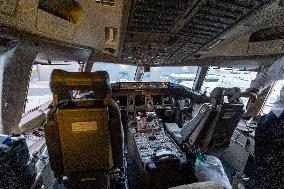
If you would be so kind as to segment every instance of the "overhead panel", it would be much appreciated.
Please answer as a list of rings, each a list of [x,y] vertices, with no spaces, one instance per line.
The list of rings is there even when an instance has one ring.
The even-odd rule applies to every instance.
[[[134,0],[132,7],[126,35],[126,39],[123,50],[122,57],[123,59],[132,63],[142,64],[149,63],[154,65],[158,65],[163,63],[166,56],[166,51],[169,46],[168,43],[173,43],[178,39],[172,38],[169,34],[172,27],[175,23],[179,16],[185,11],[188,6],[190,2],[187,0],[164,0],[160,1],[144,0]]]
[[[208,44],[213,41],[213,40],[224,32],[229,28],[235,25],[237,22],[248,14],[252,12],[253,9],[257,7],[264,2],[263,0],[253,1],[237,0],[233,1],[225,0],[209,0],[204,2],[197,12],[188,19],[184,26],[179,32],[179,34],[185,36],[189,36],[193,40],[199,41],[202,47]],[[184,60],[191,55],[186,55],[180,59]],[[194,48],[195,46],[191,47]]]
[[[129,31],[132,32],[140,32],[157,33],[161,34],[162,33],[168,33],[171,28],[175,22],[177,17],[182,13],[183,13],[186,8],[188,4],[188,0],[164,0],[160,1],[144,0],[137,0],[134,4],[134,9],[132,13],[130,22]]]
[[[198,51],[212,42],[227,30],[238,23],[239,21],[255,11],[265,3],[270,3],[269,0],[184,0],[162,0],[158,1],[146,0],[134,0],[132,6],[122,56],[125,61],[129,61],[133,63],[137,63],[155,65],[166,65],[182,63],[191,58],[198,57]],[[135,44],[133,42],[135,38]]]

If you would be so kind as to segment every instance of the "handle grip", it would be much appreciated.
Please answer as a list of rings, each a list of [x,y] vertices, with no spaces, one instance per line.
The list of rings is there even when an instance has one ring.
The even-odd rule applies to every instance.
[[[52,93],[59,94],[66,93],[71,90],[93,90],[97,89],[101,90],[105,87],[105,90],[111,90],[110,85],[109,76],[107,72],[103,71],[99,71],[91,73],[89,72],[69,72],[62,70],[58,69],[54,69],[51,75],[50,82],[50,88],[52,92]]]

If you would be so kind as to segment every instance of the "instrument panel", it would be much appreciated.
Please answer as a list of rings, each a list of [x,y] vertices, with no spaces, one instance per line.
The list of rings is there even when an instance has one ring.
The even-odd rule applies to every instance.
[[[144,111],[154,111],[158,109],[165,109],[169,110],[179,107],[178,102],[183,103],[182,108],[188,109],[190,106],[190,100],[192,96],[191,90],[187,88],[180,85],[170,83],[156,82],[121,82],[112,84],[113,97],[118,103],[122,111],[126,111],[128,115],[136,116],[137,112]]]
[[[161,89],[168,89],[169,87],[169,83],[167,82],[120,82],[112,84],[112,87],[113,91],[120,90],[141,90],[139,89],[146,90],[151,90],[156,89],[154,90]]]

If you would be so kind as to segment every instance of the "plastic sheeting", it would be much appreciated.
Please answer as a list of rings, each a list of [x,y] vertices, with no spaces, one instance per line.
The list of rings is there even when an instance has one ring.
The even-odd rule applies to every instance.
[[[215,181],[222,185],[224,188],[228,189],[232,189],[231,185],[222,165],[221,161],[217,158],[213,156],[207,156],[206,160],[204,161],[197,159],[195,163],[195,175],[198,181],[200,182],[211,181]]]

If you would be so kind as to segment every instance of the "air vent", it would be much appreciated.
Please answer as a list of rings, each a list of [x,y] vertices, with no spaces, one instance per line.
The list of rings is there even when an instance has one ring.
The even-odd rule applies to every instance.
[[[284,49],[284,27],[278,26],[274,27],[272,27],[259,30],[255,32],[250,36],[249,43],[248,53],[252,55],[274,54],[283,53]]]
[[[96,3],[99,4],[106,6],[112,6],[113,8],[114,4],[114,0],[96,0]]]

